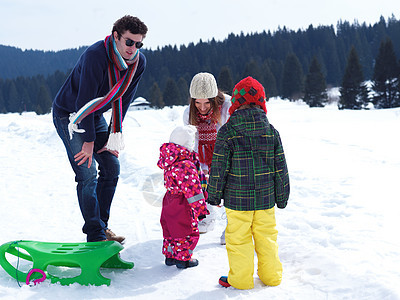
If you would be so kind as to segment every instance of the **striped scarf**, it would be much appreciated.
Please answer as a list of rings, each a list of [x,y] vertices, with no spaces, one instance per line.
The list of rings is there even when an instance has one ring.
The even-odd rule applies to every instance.
[[[102,108],[110,103],[112,107],[111,130],[106,147],[107,149],[118,151],[124,149],[124,143],[122,133],[122,97],[128,88],[133,78],[137,68],[139,59],[139,51],[138,49],[133,59],[129,61],[125,61],[118,51],[115,42],[114,37],[111,35],[106,37],[104,42],[107,54],[109,59],[108,70],[110,90],[105,96],[94,99],[85,104],[77,113],[72,113],[70,116],[70,122],[68,126],[71,140],[72,138],[73,132],[81,133],[86,131],[83,129],[78,129],[78,124],[88,115]],[[123,77],[120,76],[120,72],[126,70],[127,70]]]
[[[205,175],[201,168],[199,160],[198,154],[194,152],[191,152],[195,154],[193,156],[194,160],[194,163],[196,167],[198,173],[201,186],[203,190],[203,193],[207,188],[207,180]]]
[[[212,116],[213,110],[212,112],[212,108],[207,115],[202,115],[197,110],[197,116],[199,123],[197,127],[198,131],[198,148],[199,158],[200,162],[205,164],[210,167],[212,160],[213,152],[216,140],[217,133],[216,126],[216,122],[212,121]]]

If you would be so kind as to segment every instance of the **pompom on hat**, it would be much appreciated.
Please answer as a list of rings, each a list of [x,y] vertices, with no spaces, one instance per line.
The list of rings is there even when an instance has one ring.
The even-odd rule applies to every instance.
[[[177,144],[182,146],[188,149],[189,151],[193,151],[195,146],[195,141],[197,129],[195,126],[191,125],[186,125],[184,126],[179,126],[174,129],[171,134],[169,142]]]
[[[192,79],[189,90],[190,94],[190,97],[196,99],[207,99],[216,97],[218,94],[218,90],[216,81],[213,75],[212,74],[203,72],[204,73],[199,73],[195,75]]]
[[[243,79],[236,84],[233,90],[232,96],[231,100],[232,104],[229,110],[230,116],[237,109],[241,106],[244,105],[253,103],[260,106],[267,114],[265,91],[264,88],[258,81],[253,78],[249,76]]]

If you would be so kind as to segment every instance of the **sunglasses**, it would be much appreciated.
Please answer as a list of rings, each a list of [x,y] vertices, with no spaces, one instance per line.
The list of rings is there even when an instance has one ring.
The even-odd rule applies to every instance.
[[[126,38],[121,35],[121,36],[125,41],[126,46],[130,47],[134,45],[138,49],[142,47],[143,45],[143,43],[139,41],[135,41],[128,38]]]

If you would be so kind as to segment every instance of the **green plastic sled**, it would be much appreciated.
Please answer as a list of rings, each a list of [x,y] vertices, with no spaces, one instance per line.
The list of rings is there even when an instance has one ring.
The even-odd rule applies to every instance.
[[[48,242],[26,241],[19,241],[9,242],[0,246],[0,264],[8,274],[19,281],[25,282],[28,274],[18,270],[11,265],[6,258],[6,253],[10,254],[29,261],[33,262],[32,269],[39,269],[44,271],[47,277],[53,284],[58,282],[62,285],[68,285],[76,282],[83,285],[110,285],[111,279],[103,277],[100,272],[100,268],[107,268],[130,269],[134,266],[133,262],[127,262],[121,259],[119,253],[124,248],[120,243],[113,241],[98,242],[78,243],[54,243]],[[78,276],[71,278],[60,278],[48,273],[46,268],[50,265],[54,266],[73,267],[80,267],[81,272]],[[33,274],[31,279],[42,276],[38,274]],[[25,249],[24,253],[18,249]]]

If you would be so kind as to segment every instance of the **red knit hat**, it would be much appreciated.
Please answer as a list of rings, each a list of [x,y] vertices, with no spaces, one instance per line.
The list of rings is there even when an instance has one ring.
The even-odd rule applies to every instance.
[[[234,88],[231,100],[232,104],[229,110],[230,116],[238,108],[242,105],[253,103],[261,106],[263,110],[267,113],[264,87],[256,80],[250,76],[243,79],[236,84]]]

